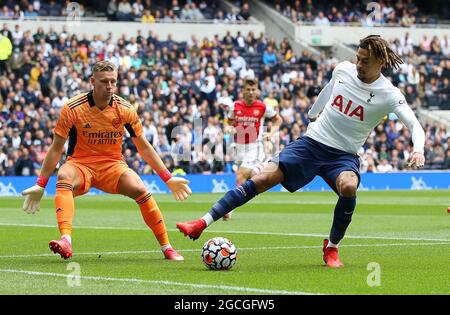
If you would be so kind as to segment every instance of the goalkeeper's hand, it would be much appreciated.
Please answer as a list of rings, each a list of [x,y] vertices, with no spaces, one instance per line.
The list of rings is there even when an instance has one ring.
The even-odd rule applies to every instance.
[[[23,209],[26,213],[30,214],[34,214],[34,213],[39,211],[40,209],[40,202],[45,190],[44,188],[38,185],[35,185],[23,191],[22,192],[22,196],[26,196],[25,200],[23,204]]]
[[[187,179],[179,177],[171,177],[170,179],[166,181],[166,183],[169,188],[172,192],[174,196],[177,201],[182,201],[188,198],[192,193],[192,192],[188,185],[189,181]]]

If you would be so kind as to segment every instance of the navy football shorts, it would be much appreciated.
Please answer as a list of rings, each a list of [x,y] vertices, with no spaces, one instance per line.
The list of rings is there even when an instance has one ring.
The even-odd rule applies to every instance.
[[[278,164],[284,175],[284,181],[280,184],[290,192],[294,192],[303,187],[313,180],[316,175],[321,176],[330,187],[337,193],[336,186],[336,180],[340,173],[344,171],[352,171],[357,174],[359,187],[360,177],[359,170],[360,166],[359,159],[357,155],[342,151],[323,144],[306,136],[304,136],[289,144],[276,156],[271,161]]]

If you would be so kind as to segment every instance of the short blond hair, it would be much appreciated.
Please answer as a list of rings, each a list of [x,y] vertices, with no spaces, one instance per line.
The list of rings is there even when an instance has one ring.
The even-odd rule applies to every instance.
[[[92,70],[93,70],[93,73],[101,72],[106,71],[110,72],[115,71],[117,71],[117,67],[111,62],[106,60],[102,60],[95,63]]]

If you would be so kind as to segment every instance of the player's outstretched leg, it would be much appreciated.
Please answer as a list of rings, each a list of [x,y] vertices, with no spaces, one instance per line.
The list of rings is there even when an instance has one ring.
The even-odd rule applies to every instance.
[[[265,167],[269,162],[262,162],[258,164],[252,169],[243,168],[241,167],[238,171],[237,178],[237,182],[236,186],[238,186],[244,183],[248,179],[261,173],[262,173]],[[223,220],[227,221],[231,220],[232,215],[233,211],[231,211],[223,215]]]
[[[246,181],[251,178],[251,169],[244,167],[241,166],[237,171],[236,174],[236,187],[238,187],[244,184],[245,184]],[[231,220],[231,215],[232,217],[233,210],[231,210],[223,215],[222,218],[223,220],[227,221]]]
[[[203,231],[207,226],[205,219],[201,218],[196,220],[185,222],[177,222],[176,226],[180,232],[192,239],[195,240],[199,238]]]
[[[270,163],[269,171],[271,169],[273,170],[271,171],[264,172],[253,177],[238,187],[229,191],[217,202],[213,206],[210,211],[201,218],[197,220],[186,222],[179,222],[175,225],[184,235],[189,237],[194,240],[198,239],[206,227],[223,217],[227,213],[238,207],[243,205],[252,199],[258,194],[261,193],[282,182],[284,177],[283,173],[274,163]]]
[[[215,221],[216,221],[234,209],[244,204],[257,195],[257,190],[253,180],[247,180],[245,183],[232,190],[228,191],[219,201],[215,203],[209,212],[200,219],[194,221],[177,223],[177,227],[184,235],[189,237],[194,240],[198,238],[206,227]]]

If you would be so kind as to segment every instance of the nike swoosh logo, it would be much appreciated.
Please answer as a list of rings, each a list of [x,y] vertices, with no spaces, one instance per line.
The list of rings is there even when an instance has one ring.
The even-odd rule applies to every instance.
[[[353,213],[353,211],[349,212],[344,212],[344,214],[349,215]]]
[[[341,80],[337,81],[342,84],[346,84],[345,83],[344,81],[339,81]]]

